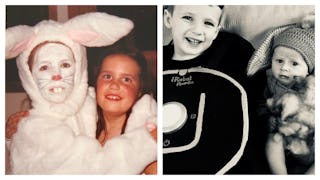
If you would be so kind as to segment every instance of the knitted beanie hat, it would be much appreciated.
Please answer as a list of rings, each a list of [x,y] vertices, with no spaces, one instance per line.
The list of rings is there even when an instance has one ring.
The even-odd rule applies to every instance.
[[[304,28],[306,29],[301,28],[301,24],[292,24],[278,27],[269,32],[262,43],[259,47],[254,53],[248,63],[247,70],[247,75],[250,76],[254,75],[255,73],[268,67],[272,64],[270,60],[272,55],[273,50],[278,46],[283,46],[294,49],[301,54],[308,66],[308,72],[312,73],[314,70],[315,46],[314,27],[310,28]]]
[[[274,38],[274,42],[273,45],[272,50],[279,46],[283,46],[289,48],[290,48],[300,53],[304,59],[308,67],[308,71],[309,73],[313,72],[314,68],[315,50],[315,39],[314,28],[308,28],[304,29],[296,27],[294,28],[290,28],[286,30]]]

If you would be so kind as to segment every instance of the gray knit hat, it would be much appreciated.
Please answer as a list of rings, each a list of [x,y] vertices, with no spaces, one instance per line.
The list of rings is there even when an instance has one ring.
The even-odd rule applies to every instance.
[[[271,62],[270,59],[273,51],[275,47],[282,46],[290,48],[295,50],[301,54],[305,61],[308,66],[308,72],[311,73],[314,71],[315,47],[315,35],[314,28],[301,28],[301,26],[295,24],[293,25],[288,25],[279,27],[275,29],[268,33],[264,41],[254,53],[249,61],[247,69],[247,75],[250,76],[263,69],[270,66]]]
[[[314,28],[306,28],[306,29],[295,27],[297,28],[291,28],[286,30],[274,38],[274,41],[272,49],[274,50],[277,46],[282,46],[293,49],[300,53],[308,66],[308,69],[309,73],[313,72],[314,68],[315,50],[315,35]]]

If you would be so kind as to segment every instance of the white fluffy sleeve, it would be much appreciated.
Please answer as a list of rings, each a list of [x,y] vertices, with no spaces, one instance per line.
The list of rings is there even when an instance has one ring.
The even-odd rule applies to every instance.
[[[33,117],[30,114],[29,119],[24,120],[20,123],[18,132],[14,135],[10,151],[11,157],[11,166],[14,174],[137,174],[141,173],[148,164],[156,160],[156,143],[149,134],[145,127],[138,128],[133,131],[108,141],[103,148],[95,138],[84,136],[75,136],[69,126],[60,121],[50,120],[43,124],[43,117]]]
[[[153,124],[157,124],[157,104],[155,100],[152,96],[148,94],[144,94],[134,105],[132,109],[132,111],[128,119],[126,127],[125,132],[129,132],[134,129],[138,127],[145,126],[146,122],[149,121],[155,123]]]
[[[72,152],[65,162],[55,172],[55,174],[138,174],[142,172],[147,165],[156,160],[156,144],[147,131],[142,129],[134,131],[118,137],[114,138],[106,143],[103,148],[98,144],[87,137],[81,136],[76,138],[70,150]]]

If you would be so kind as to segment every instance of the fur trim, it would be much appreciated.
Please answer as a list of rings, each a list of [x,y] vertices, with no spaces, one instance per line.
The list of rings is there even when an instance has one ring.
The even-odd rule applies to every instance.
[[[276,128],[285,138],[287,142],[287,147],[292,153],[297,154],[307,154],[312,151],[311,149],[314,143],[315,116],[315,103],[314,99],[315,95],[315,90],[314,86],[315,84],[313,75],[309,75],[306,79],[304,79],[299,82],[293,87],[295,90],[278,97],[268,99],[267,105],[274,114],[270,119],[276,119],[278,128]]]
[[[85,100],[88,86],[87,83],[87,62],[86,51],[83,46],[101,46],[113,44],[116,41],[130,32],[133,27],[133,23],[129,20],[104,13],[88,13],[83,15],[77,16],[64,23],[61,23],[50,20],[46,20],[42,21],[33,27],[27,26],[17,26],[6,29],[6,57],[14,57],[18,55],[17,64],[19,71],[19,75],[22,81],[23,86],[30,97],[32,101],[32,106],[36,109],[40,109],[44,111],[49,110],[61,115],[71,115],[77,113]],[[76,66],[74,90],[66,102],[52,105],[42,98],[36,85],[33,79],[27,63],[31,51],[36,46],[45,41],[55,41],[62,42],[72,49],[76,62]]]
[[[126,132],[132,131],[134,129],[145,125],[147,121],[157,124],[157,104],[153,97],[151,95],[147,94],[145,94],[136,102],[132,109],[132,111],[127,121],[127,123],[125,131]]]

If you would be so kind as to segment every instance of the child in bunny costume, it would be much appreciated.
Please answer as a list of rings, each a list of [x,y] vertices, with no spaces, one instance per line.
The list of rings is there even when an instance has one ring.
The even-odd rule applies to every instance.
[[[10,161],[13,174],[139,174],[150,163],[156,160],[156,143],[152,138],[145,126],[146,120],[152,120],[155,124],[156,114],[156,102],[148,95],[143,96],[134,106],[128,120],[129,121],[124,134],[110,140],[102,147],[95,138],[96,124],[97,119],[95,93],[93,87],[88,87],[86,47],[95,47],[111,45],[129,32],[134,27],[131,21],[104,13],[88,13],[71,19],[63,24],[53,21],[42,21],[33,27],[27,26],[17,26],[6,29],[6,59],[17,57],[17,64],[21,81],[24,88],[32,101],[32,108],[29,115],[18,126],[18,131],[13,137],[10,147]],[[63,59],[57,67],[58,71],[54,72],[50,78],[53,83],[48,89],[42,73],[54,66],[55,56]],[[59,52],[67,52],[66,55]],[[40,59],[45,61],[31,59]]]

